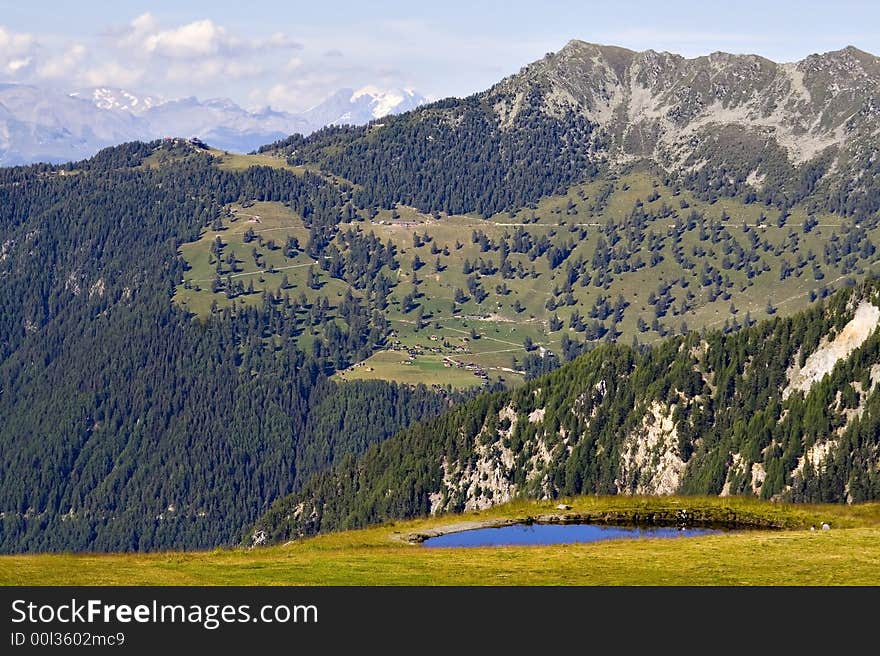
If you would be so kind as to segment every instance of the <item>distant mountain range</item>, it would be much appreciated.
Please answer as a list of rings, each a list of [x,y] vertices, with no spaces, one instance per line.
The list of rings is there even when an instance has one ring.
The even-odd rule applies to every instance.
[[[329,124],[362,124],[389,114],[411,110],[427,101],[423,96],[410,89],[383,90],[370,85],[357,90],[341,89],[318,105],[300,114],[274,110],[268,107],[252,112],[225,98],[203,100],[193,97],[170,100],[117,88],[98,87],[77,90],[69,94],[27,85],[0,84],[0,165],[13,165],[37,162],[60,162],[87,158],[106,146],[134,140],[148,140],[168,136],[197,137],[220,149],[245,152],[294,133],[308,134]]]

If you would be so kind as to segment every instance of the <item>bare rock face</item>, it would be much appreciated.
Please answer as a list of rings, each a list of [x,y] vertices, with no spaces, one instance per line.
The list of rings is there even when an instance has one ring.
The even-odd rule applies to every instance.
[[[619,476],[615,482],[618,493],[646,495],[664,495],[677,493],[687,463],[682,460],[678,451],[679,438],[671,409],[658,402],[652,403],[639,426],[625,437],[621,450]]]
[[[833,339],[824,339],[817,350],[809,355],[802,368],[793,363],[787,373],[789,384],[783,391],[782,398],[786,399],[795,391],[808,392],[813,384],[821,380],[825,375],[830,373],[838,362],[850,356],[853,351],[861,346],[875,331],[880,323],[880,308],[864,299],[856,309],[853,317]]]

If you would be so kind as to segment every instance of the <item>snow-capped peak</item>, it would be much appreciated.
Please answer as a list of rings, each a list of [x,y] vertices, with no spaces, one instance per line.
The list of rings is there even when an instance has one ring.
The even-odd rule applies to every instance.
[[[353,92],[350,99],[353,103],[359,98],[363,96],[370,96],[372,99],[385,93],[384,91],[373,85],[367,85]]]
[[[100,109],[116,111],[126,111],[136,115],[140,115],[159,105],[164,104],[165,100],[159,97],[147,95],[140,96],[124,89],[104,87],[97,87],[76,91],[70,94],[73,97],[91,101],[94,105]]]
[[[411,89],[407,88],[399,89],[381,89],[373,85],[366,85],[352,93],[350,100],[352,104],[368,103],[371,117],[375,119],[383,117],[391,113],[397,113],[412,109],[425,102],[424,98]]]
[[[214,98],[203,101],[191,96],[172,100],[113,87],[92,87],[63,92],[26,85],[0,83],[0,166],[38,161],[68,161],[86,158],[106,146],[134,140],[148,141],[167,136],[197,137],[215,147],[236,152],[247,152],[295,133],[307,135],[327,125],[362,125],[386,116],[412,110],[429,100],[411,89],[402,88],[384,89],[370,84],[355,90],[348,88],[338,90],[316,106],[302,113],[291,113],[266,107],[257,111],[246,110],[227,98]]]

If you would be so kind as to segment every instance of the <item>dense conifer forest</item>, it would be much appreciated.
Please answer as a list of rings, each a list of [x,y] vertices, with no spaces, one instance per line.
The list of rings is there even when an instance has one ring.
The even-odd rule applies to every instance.
[[[0,233],[2,240],[0,304],[0,547],[3,551],[192,549],[233,542],[272,500],[294,489],[299,476],[326,466],[335,457],[358,452],[414,421],[446,409],[455,397],[445,392],[373,381],[339,387],[326,378],[336,367],[362,357],[382,337],[373,330],[368,317],[335,327],[306,354],[292,341],[271,337],[273,322],[285,320],[276,307],[226,309],[201,322],[172,304],[169,298],[184,269],[176,250],[219,216],[223,204],[242,199],[271,199],[290,204],[315,226],[333,225],[348,191],[321,178],[256,167],[242,173],[220,172],[198,148],[137,143],[104,151],[92,160],[71,167],[34,167],[0,170]],[[158,149],[172,160],[152,168],[148,157]]]

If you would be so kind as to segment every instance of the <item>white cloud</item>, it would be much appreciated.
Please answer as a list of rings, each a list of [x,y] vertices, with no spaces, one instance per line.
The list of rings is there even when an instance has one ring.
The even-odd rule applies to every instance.
[[[30,52],[35,44],[35,40],[32,35],[24,33],[15,33],[0,25],[0,56],[20,55]]]
[[[41,78],[56,79],[70,77],[75,73],[87,56],[88,52],[85,46],[76,43],[60,55],[50,57],[41,63],[37,68],[36,74]]]
[[[35,35],[18,33],[0,25],[0,79],[24,81],[70,89],[86,86],[108,86],[129,87],[135,84],[188,96],[200,92],[217,95],[226,93],[224,80],[234,84],[241,80],[255,79],[270,73],[280,76],[301,66],[303,62],[292,55],[301,45],[288,34],[278,31],[264,35],[238,33],[209,18],[175,24],[164,23],[148,11],[137,16],[124,26],[104,29],[97,40],[80,42],[50,37],[42,44]]]
[[[205,19],[187,24],[174,29],[158,31],[147,36],[144,42],[145,49],[149,52],[172,58],[191,58],[215,55],[224,50],[233,50],[240,43],[228,34],[224,28],[217,25],[209,19]]]
[[[264,94],[270,106],[277,107],[288,107],[292,105],[296,105],[295,99],[296,93],[287,85],[280,83],[274,85]],[[256,96],[258,92],[255,91],[252,95]]]
[[[139,68],[129,66],[125,66],[116,62],[106,62],[84,71],[80,77],[81,82],[88,86],[112,86],[125,87],[133,85],[140,81],[144,75],[144,71]]]
[[[144,81],[155,87],[175,87],[188,94],[213,85],[212,93],[217,93],[217,83],[226,80],[232,81],[262,76],[269,70],[291,70],[285,67],[284,53],[303,47],[284,32],[276,32],[264,37],[238,34],[209,18],[175,25],[162,24],[151,12],[137,17],[123,28],[108,33],[110,46],[115,52],[117,61],[134,63],[140,67]]]
[[[133,54],[138,54],[137,51],[143,48],[144,41],[149,36],[159,31],[159,24],[156,18],[149,12],[140,15],[134,19],[124,28],[111,30],[117,37],[116,45],[120,48],[134,50]]]
[[[280,32],[276,32],[260,43],[259,39],[256,43],[256,47],[264,46],[277,49],[288,49],[299,50],[303,48],[302,44],[294,40],[286,34]]]
[[[259,76],[266,72],[265,68],[261,65],[253,62],[233,61],[224,61],[222,75],[237,79]]]
[[[22,70],[27,68],[32,62],[32,57],[27,57],[25,58],[15,59],[9,60],[6,64],[5,68],[11,73],[15,74]]]
[[[264,54],[268,51],[300,49],[301,45],[283,32],[276,32],[265,38],[245,38],[232,34],[228,29],[207,18],[172,27],[163,28],[155,17],[149,13],[144,13],[133,20],[117,39],[117,45],[129,51],[133,56],[144,55],[156,55],[171,59],[194,59],[224,55]]]
[[[265,72],[262,66],[253,62],[239,61],[220,57],[201,60],[175,63],[167,68],[165,72],[166,79],[177,82],[186,82],[193,86],[202,86],[223,78],[230,79],[238,79],[257,76]]]
[[[315,89],[323,86],[319,84],[311,84],[305,80],[299,80],[293,84],[278,83],[272,86],[262,97],[268,105],[276,109],[292,111],[301,111],[313,104],[312,100],[315,96]]]
[[[302,111],[310,108],[322,101],[333,92],[348,85],[345,78],[339,72],[323,69],[316,69],[302,72],[292,79],[272,85],[262,96],[262,103],[268,104],[273,108],[291,111]]]
[[[32,64],[37,46],[36,41],[32,35],[24,33],[16,33],[0,25],[0,70],[12,75],[18,75],[26,71]]]
[[[158,22],[150,12],[146,12],[132,20],[130,25],[134,33],[148,33],[158,29]]]

